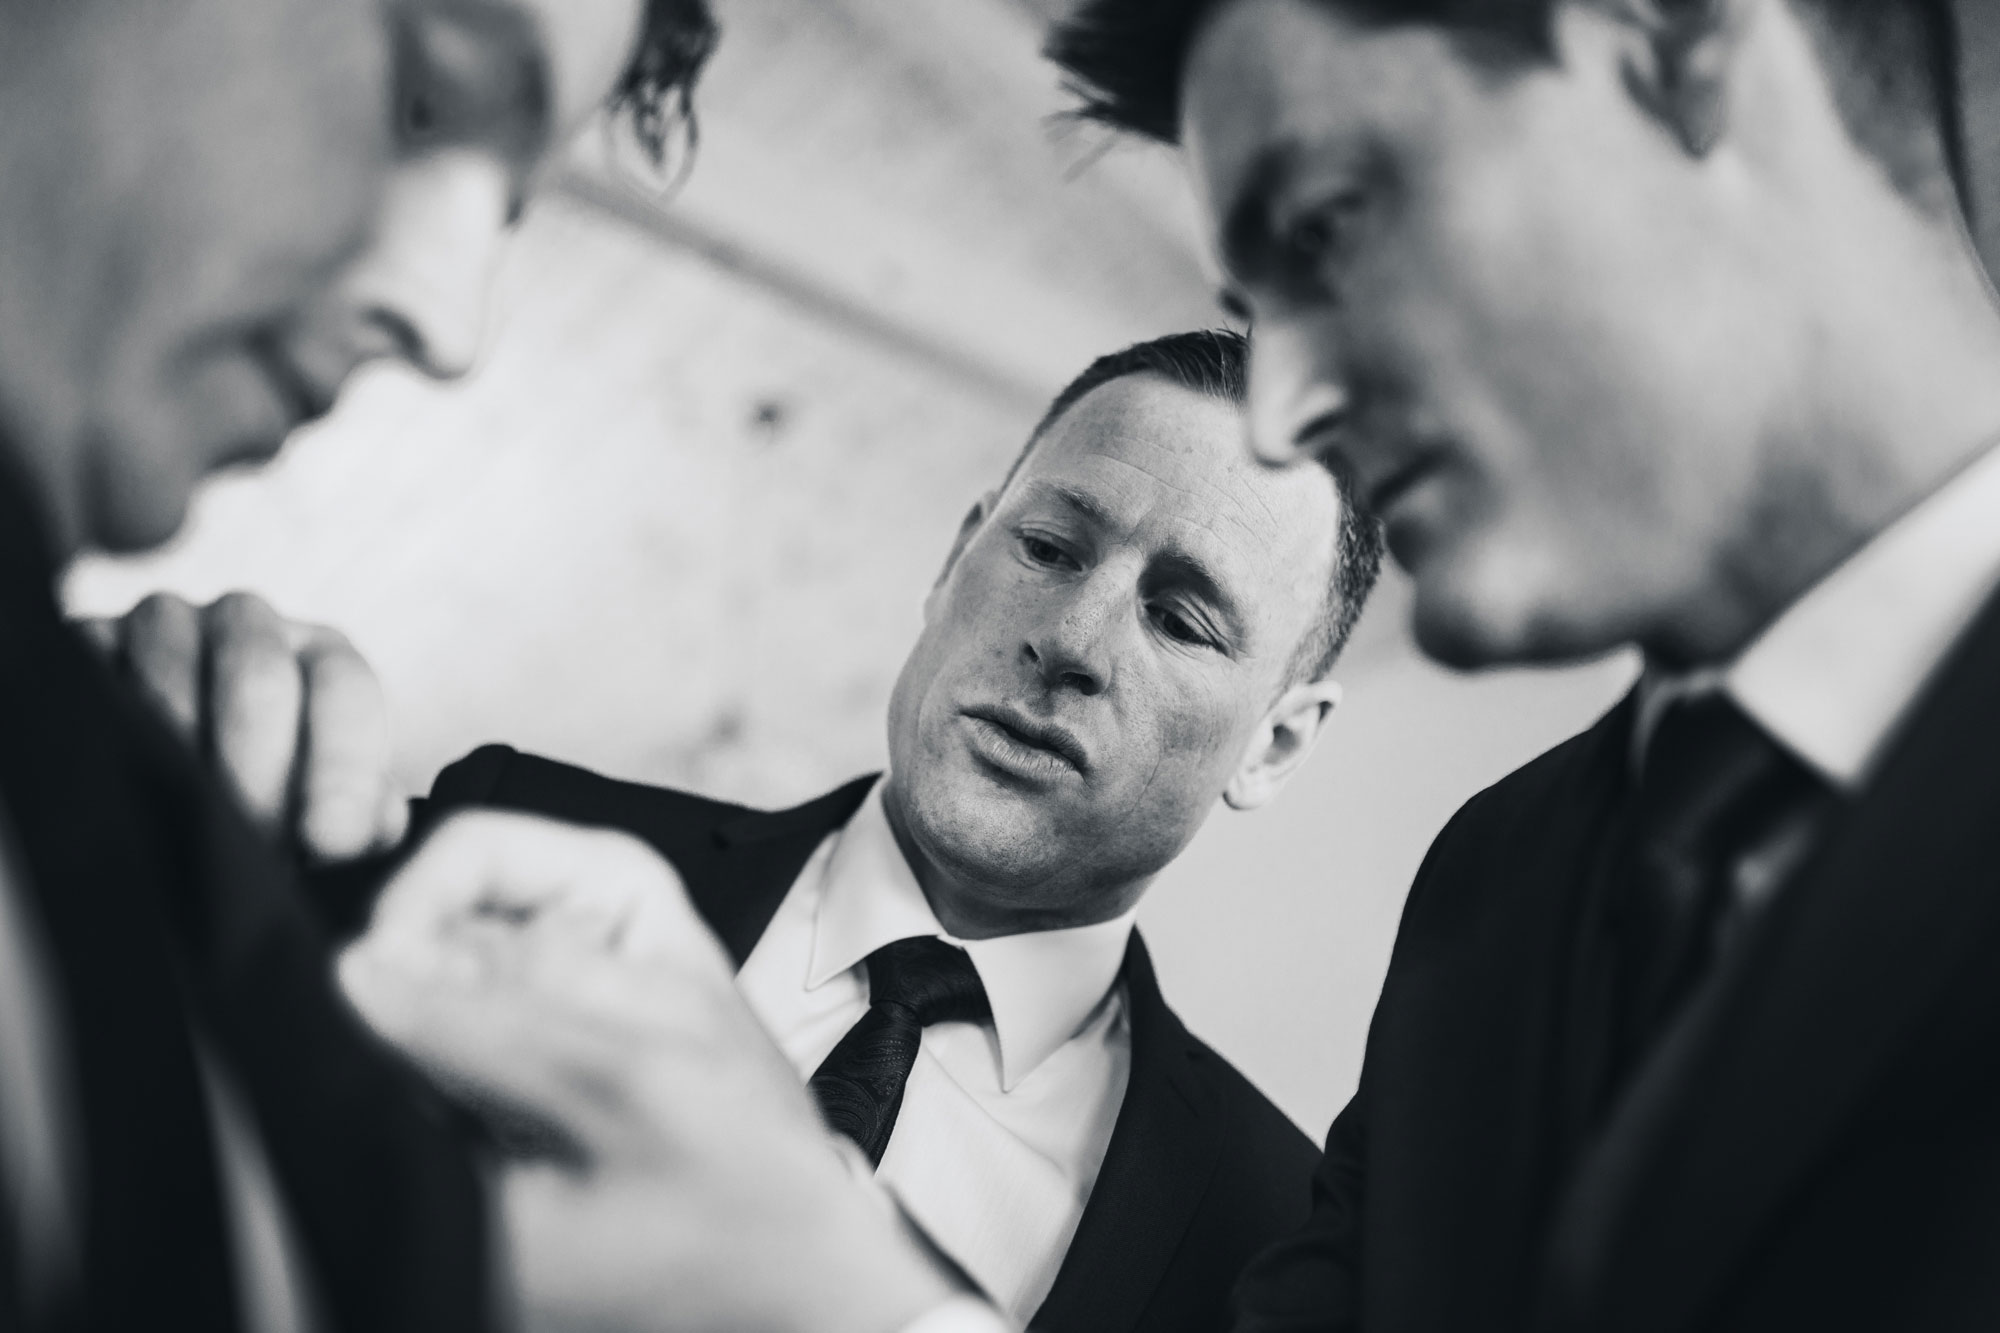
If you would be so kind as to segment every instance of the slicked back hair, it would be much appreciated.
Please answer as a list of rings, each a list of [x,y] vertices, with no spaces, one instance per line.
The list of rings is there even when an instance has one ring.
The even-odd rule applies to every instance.
[[[1971,218],[1958,74],[1958,25],[1950,0],[1777,0],[1790,6],[1810,31],[1844,122],[1854,141],[1883,164],[1899,191],[1925,207],[1956,206]],[[1066,73],[1081,102],[1077,115],[1167,143],[1178,141],[1182,78],[1192,44],[1206,21],[1230,0],[1083,0],[1069,19],[1053,27],[1045,51]],[[1309,0],[1365,27],[1428,26],[1463,39],[1461,49],[1475,61],[1545,62],[1554,59],[1553,15],[1566,0]],[[1666,8],[1713,4],[1716,0],[1660,0]]]
[[[1007,490],[1043,436],[1084,397],[1106,383],[1136,375],[1149,375],[1240,408],[1248,402],[1249,341],[1242,335],[1228,330],[1211,329],[1165,335],[1098,358],[1057,395],[1007,472],[999,491]],[[1355,508],[1347,481],[1335,476],[1339,515],[1333,569],[1318,620],[1296,648],[1286,683],[1321,680],[1331,672],[1380,573],[1385,541],[1379,520]]]

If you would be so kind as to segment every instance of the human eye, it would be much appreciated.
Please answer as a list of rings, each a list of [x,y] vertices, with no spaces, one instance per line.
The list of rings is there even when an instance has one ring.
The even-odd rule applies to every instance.
[[[1171,602],[1155,602],[1149,608],[1149,615],[1156,628],[1166,637],[1178,643],[1193,647],[1217,647],[1216,638],[1202,622],[1203,618],[1191,608]]]
[[[1049,536],[1028,530],[1022,530],[1016,533],[1017,545],[1024,559],[1030,564],[1046,568],[1076,570],[1081,568],[1080,562],[1057,541]]]
[[[1353,256],[1368,206],[1366,193],[1354,187],[1320,197],[1308,206],[1275,219],[1276,247],[1285,271],[1293,277],[1323,276],[1329,268]]]

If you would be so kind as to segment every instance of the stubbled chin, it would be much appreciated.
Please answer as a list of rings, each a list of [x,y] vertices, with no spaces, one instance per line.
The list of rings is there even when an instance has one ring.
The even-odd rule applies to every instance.
[[[1412,616],[1413,637],[1425,655],[1441,665],[1461,671],[1505,667],[1565,666],[1596,659],[1623,647],[1630,637],[1623,623],[1608,623],[1576,606],[1562,606],[1560,591],[1546,587],[1537,592],[1526,584],[1497,589],[1491,580],[1454,581],[1434,576],[1428,580],[1419,577]]]

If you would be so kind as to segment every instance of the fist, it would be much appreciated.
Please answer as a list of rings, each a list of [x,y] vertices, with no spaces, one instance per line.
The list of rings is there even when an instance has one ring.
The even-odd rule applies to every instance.
[[[342,989],[367,1021],[457,1099],[518,1144],[542,1149],[514,1155],[499,1173],[497,1199],[521,1321],[528,1330],[559,1329],[888,1333],[953,1294],[951,1281],[917,1244],[886,1197],[835,1148],[799,1079],[739,998],[727,955],[694,911],[675,873],[645,845],[625,835],[508,813],[473,810],[444,821],[386,887],[368,933],[340,959]]]
[[[200,608],[167,592],[151,595],[120,619],[84,622],[83,628],[133,678],[173,725],[205,756],[257,823],[274,836],[292,838],[312,860],[347,860],[398,843],[407,827],[407,801],[392,776],[393,751],[386,698],[372,670],[338,630],[287,620],[256,595],[237,591]]]

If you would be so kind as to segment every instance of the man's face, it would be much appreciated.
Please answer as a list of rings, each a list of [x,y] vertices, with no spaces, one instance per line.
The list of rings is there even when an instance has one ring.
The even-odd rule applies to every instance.
[[[1127,904],[1105,898],[1165,866],[1186,844],[1217,800],[1264,714],[1285,687],[1293,653],[1322,611],[1334,556],[1339,504],[1330,479],[1316,469],[1266,470],[1245,454],[1238,409],[1148,374],[1100,385],[1054,423],[963,544],[927,604],[926,627],[897,681],[890,712],[891,791],[909,835],[931,861],[1001,897],[982,906],[1068,918],[1113,916]]]
[[[22,65],[8,69],[10,197],[0,207],[0,411],[36,473],[64,539],[133,547],[162,540],[177,526],[189,487],[208,468],[269,452],[298,418],[296,395],[273,361],[273,337],[365,239],[390,156],[390,36],[375,0],[177,0],[142,5],[83,0],[73,5],[17,7],[9,34]]]
[[[452,378],[470,371],[480,347],[497,263],[547,149],[561,146],[605,101],[632,52],[644,0],[409,0],[435,57],[430,66],[475,132],[410,133],[392,173],[373,239],[296,325],[287,350],[324,403],[360,364],[379,358],[401,359],[431,377]]]
[[[135,549],[159,543],[178,529],[194,484],[219,466],[270,457],[294,427],[326,411],[341,383],[363,359],[391,354],[443,373],[463,365],[441,316],[476,307],[491,247],[561,117],[605,94],[636,28],[639,0],[599,0],[518,8],[498,0],[186,0],[134,6],[96,0],[35,22],[36,62],[13,90],[36,117],[31,194],[0,206],[0,411],[31,457],[64,543]]]
[[[1366,29],[1313,0],[1232,0],[1199,36],[1185,76],[1184,138],[1220,256],[1257,323],[1251,408],[1257,449],[1274,462],[1310,449],[1346,470],[1386,523],[1392,552],[1417,581],[1417,636],[1431,654],[1458,664],[1572,657],[1687,630],[1682,621],[1742,569],[1778,470],[1768,443],[1791,427],[1778,403],[1808,343],[1777,293],[1786,263],[1749,240],[1757,190],[1731,148],[1693,155],[1638,104],[1619,73],[1629,30],[1581,5],[1558,8],[1558,62],[1500,71],[1473,66],[1445,35],[1417,26]]]

